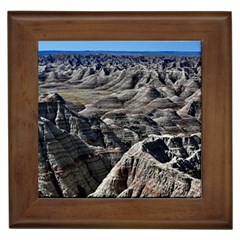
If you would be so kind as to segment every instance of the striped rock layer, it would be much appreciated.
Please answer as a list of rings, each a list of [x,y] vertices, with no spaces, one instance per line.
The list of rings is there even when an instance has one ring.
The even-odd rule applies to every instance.
[[[115,166],[103,181],[94,193],[91,194],[87,197],[97,197],[102,198],[106,197],[113,198],[129,198],[162,197],[187,197],[192,198],[201,197],[201,180],[199,179],[201,175],[201,162],[200,158],[201,148],[201,143],[200,138],[196,135],[184,138],[167,136],[160,136],[152,135],[143,141],[135,144],[130,150],[125,153],[121,159]]]
[[[201,197],[201,58],[196,56],[156,56],[96,54],[87,53],[85,54],[63,54],[43,55],[39,56],[39,124],[39,150],[38,154],[39,172],[39,197]]]
[[[39,195],[42,197],[85,197],[94,191],[121,157],[124,151],[126,151],[125,146],[117,136],[112,132],[108,128],[99,118],[89,119],[76,115],[63,104],[59,102],[44,102],[39,105],[39,149],[38,153],[39,167]]]

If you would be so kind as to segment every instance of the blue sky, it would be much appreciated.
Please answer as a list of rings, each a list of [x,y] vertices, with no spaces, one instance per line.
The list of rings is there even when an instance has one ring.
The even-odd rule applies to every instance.
[[[99,50],[104,51],[178,51],[201,52],[201,41],[39,41],[39,51],[53,50],[70,51],[82,51],[86,50],[95,51]]]

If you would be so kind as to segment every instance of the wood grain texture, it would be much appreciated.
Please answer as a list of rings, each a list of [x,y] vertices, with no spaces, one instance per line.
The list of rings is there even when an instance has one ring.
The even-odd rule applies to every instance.
[[[232,165],[231,72],[231,13],[226,12],[101,12],[8,12],[9,69],[9,173],[10,195],[10,228],[34,228],[39,227],[56,228],[191,228],[232,229]],[[38,113],[38,76],[37,72],[38,64],[37,44],[39,40],[202,40],[202,141],[203,197],[199,199],[58,199],[39,199],[37,187],[38,161],[37,153],[38,147],[37,125]]]

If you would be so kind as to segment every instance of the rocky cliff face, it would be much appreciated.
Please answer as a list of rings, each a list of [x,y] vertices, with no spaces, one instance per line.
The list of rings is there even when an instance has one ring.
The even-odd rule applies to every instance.
[[[90,194],[89,197],[119,197],[117,198],[131,197],[135,198],[142,197],[201,197],[201,163],[200,159],[201,147],[201,143],[200,138],[196,135],[189,137],[182,137],[161,136],[151,135],[143,141],[135,144],[129,151],[125,153],[119,162],[115,166],[103,181],[94,193]]]
[[[201,62],[199,57],[126,56],[118,56],[102,54],[87,54],[83,55],[71,54],[39,56],[39,152],[38,156],[39,166],[39,197],[46,197],[201,197],[201,192]]]
[[[89,119],[79,116],[66,107],[64,103],[58,100],[59,96],[56,94],[51,98],[51,102],[47,101],[39,103],[39,152],[38,156],[39,162],[39,194],[43,197],[84,197],[93,192],[106,176],[114,165],[119,160],[126,149],[124,143],[112,132],[108,128],[98,117]]]

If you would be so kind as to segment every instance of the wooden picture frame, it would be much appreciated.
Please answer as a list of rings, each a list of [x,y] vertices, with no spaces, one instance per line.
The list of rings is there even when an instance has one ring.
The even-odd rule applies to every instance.
[[[10,210],[10,228],[189,228],[232,229],[232,160],[231,97],[231,12],[226,12],[8,12],[9,88],[9,160]],[[198,40],[202,41],[202,167],[203,177],[202,198],[194,199],[65,199],[58,198],[52,199],[44,199],[38,198],[38,163],[37,159],[38,143],[37,131],[38,109],[38,40]]]

